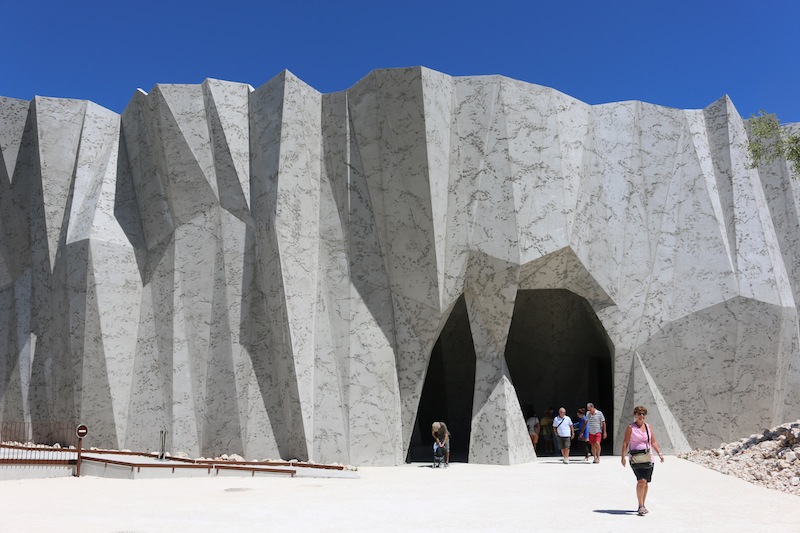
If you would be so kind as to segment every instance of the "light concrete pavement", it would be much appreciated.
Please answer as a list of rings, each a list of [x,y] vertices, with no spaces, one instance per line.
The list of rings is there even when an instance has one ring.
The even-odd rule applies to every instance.
[[[498,532],[563,531],[605,532],[637,528],[650,532],[763,530],[800,531],[800,498],[753,485],[668,455],[665,464],[657,464],[647,500],[648,516],[636,516],[635,479],[629,467],[621,467],[619,457],[604,456],[598,466],[574,460],[566,466],[554,458],[541,458],[535,463],[511,467],[457,464],[443,470],[420,464],[381,468],[361,468],[358,479],[240,478],[118,480],[89,477],[40,480],[0,481],[1,531],[161,532],[316,531],[393,531],[400,532],[487,531]]]

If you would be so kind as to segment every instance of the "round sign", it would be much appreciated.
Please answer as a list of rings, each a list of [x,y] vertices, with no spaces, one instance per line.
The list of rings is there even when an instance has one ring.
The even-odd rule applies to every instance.
[[[87,436],[88,434],[88,427],[84,424],[82,424],[76,427],[76,436],[81,439]]]

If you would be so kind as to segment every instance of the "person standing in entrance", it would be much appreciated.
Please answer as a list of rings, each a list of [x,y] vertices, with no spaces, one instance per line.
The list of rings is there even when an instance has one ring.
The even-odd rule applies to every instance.
[[[553,417],[553,409],[549,407],[546,411],[540,422],[540,443],[543,450],[537,450],[537,454],[550,455],[553,451],[553,429],[552,425]]]
[[[588,403],[586,416],[589,434],[589,441],[591,448],[592,454],[594,458],[593,463],[600,463],[601,441],[607,438],[606,421],[604,415],[600,410],[596,409],[593,403]]]
[[[530,416],[526,422],[529,431],[529,435],[535,452],[538,444],[539,435],[540,431],[540,420],[537,416],[535,410],[531,408],[530,411]]]
[[[557,435],[559,448],[561,451],[563,463],[568,465],[569,459],[570,447],[572,438],[574,438],[574,428],[573,423],[569,416],[566,415],[566,409],[563,407],[559,409],[559,414],[553,421],[553,428],[556,435]]]
[[[437,446],[443,448],[445,451],[445,466],[449,465],[450,449],[450,434],[445,423],[443,422],[434,422],[432,425],[432,436],[434,437]]]

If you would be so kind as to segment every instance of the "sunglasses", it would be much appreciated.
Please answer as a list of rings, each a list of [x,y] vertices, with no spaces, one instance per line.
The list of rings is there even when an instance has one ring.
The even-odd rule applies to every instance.
[[[635,416],[643,416],[643,417],[647,415],[644,413],[635,413]]]

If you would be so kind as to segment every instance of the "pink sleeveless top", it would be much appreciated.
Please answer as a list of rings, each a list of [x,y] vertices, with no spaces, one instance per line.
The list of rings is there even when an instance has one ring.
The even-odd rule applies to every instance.
[[[629,425],[632,428],[629,446],[629,450],[641,450],[651,448],[650,443],[648,440],[648,435],[644,424],[640,429],[635,422]],[[648,428],[652,436],[652,430],[648,427]],[[652,460],[652,451],[651,453],[651,462]]]

